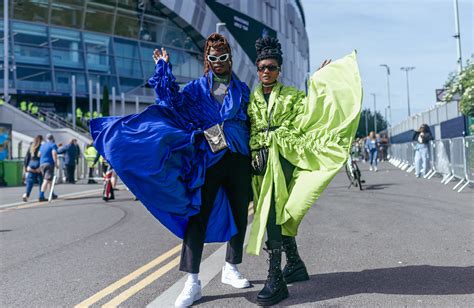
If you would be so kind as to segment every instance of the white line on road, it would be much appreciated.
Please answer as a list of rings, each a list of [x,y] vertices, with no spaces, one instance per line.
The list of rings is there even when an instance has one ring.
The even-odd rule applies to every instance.
[[[102,190],[102,188],[98,189],[91,190],[78,192],[67,194],[62,195],[56,200],[62,200],[66,198],[78,196],[83,195],[88,195],[94,193],[101,192]],[[22,205],[27,205],[30,203],[26,202],[15,202],[17,203],[13,203],[2,205],[0,205],[0,209],[8,208],[17,206]],[[118,185],[118,187],[121,187],[123,185]]]
[[[225,261],[226,249],[226,244],[223,244],[220,248],[211,255],[201,263],[200,270],[199,278],[201,281],[201,285],[202,289],[216,276],[221,272],[223,266]],[[176,299],[182,290],[185,282],[187,278],[187,274],[164,292],[153,301],[147,305],[147,308],[174,307],[174,303]],[[247,244],[249,235],[252,223],[247,226],[244,248]]]

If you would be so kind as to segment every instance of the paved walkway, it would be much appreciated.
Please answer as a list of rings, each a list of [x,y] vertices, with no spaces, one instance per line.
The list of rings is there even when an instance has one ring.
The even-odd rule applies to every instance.
[[[25,185],[20,187],[0,187],[0,208],[2,208],[24,204],[25,204],[22,200],[22,196],[25,191]],[[76,193],[83,193],[89,191],[94,191],[102,188],[102,183],[96,184],[86,184],[87,180],[82,180],[74,184],[57,184],[55,188],[55,193],[59,195],[60,198],[66,195],[70,195]],[[39,197],[39,188],[36,183],[31,193],[28,203],[37,202]]]

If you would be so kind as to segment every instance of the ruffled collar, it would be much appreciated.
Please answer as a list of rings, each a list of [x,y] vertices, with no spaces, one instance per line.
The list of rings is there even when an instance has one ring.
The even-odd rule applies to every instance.
[[[274,87],[273,87],[269,97],[268,104],[265,100],[263,92],[263,88],[262,83],[258,83],[260,84],[256,87],[254,94],[254,96],[259,105],[262,109],[266,108],[267,109],[267,113],[269,113],[271,109],[272,109],[279,94],[284,85],[281,82],[277,81],[277,82]]]

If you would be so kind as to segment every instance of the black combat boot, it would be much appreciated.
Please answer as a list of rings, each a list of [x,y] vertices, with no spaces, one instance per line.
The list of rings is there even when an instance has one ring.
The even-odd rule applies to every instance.
[[[282,274],[281,265],[281,259],[282,255],[281,242],[271,241],[267,241],[267,249],[263,249],[269,254],[269,259],[268,261],[269,265],[268,276],[263,289],[259,293],[257,296],[257,305],[262,306],[271,306],[276,304],[288,297],[288,291],[287,286]]]
[[[283,236],[283,249],[286,255],[286,264],[283,270],[283,275],[287,283],[309,280],[309,276],[305,265],[298,254],[297,245],[294,237],[288,236]]]

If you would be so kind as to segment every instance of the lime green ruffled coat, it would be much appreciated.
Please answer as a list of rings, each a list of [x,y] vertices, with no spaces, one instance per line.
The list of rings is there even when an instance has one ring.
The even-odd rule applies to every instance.
[[[307,212],[347,160],[351,143],[358,127],[362,97],[362,87],[356,59],[356,52],[349,55],[324,67],[312,75],[308,85],[308,96],[295,88],[278,83],[273,88],[267,105],[264,98],[261,84],[251,93],[248,112],[251,122],[250,146],[252,151],[265,147],[269,148],[267,169],[264,176],[253,176],[252,183],[254,198],[254,219],[247,248],[249,254],[259,255],[265,233],[272,194],[275,194],[276,218],[277,224],[281,225],[283,235],[296,236],[299,225]],[[296,167],[291,182],[287,186],[278,155],[281,155]],[[268,125],[268,118],[271,108],[274,108],[270,126],[279,126],[275,131],[264,132]]]

